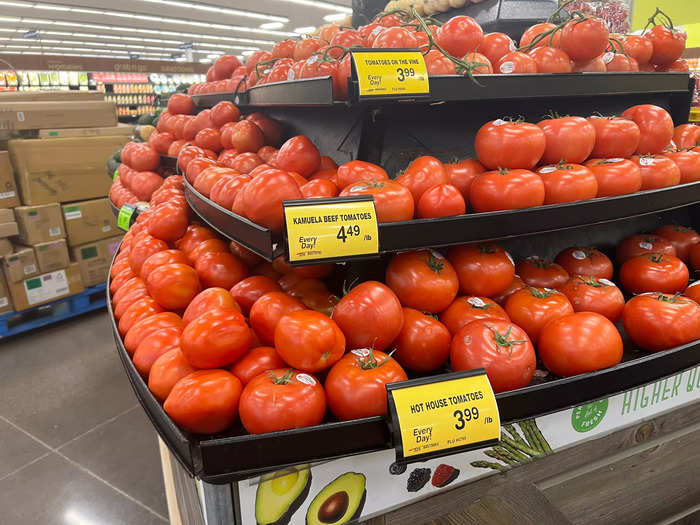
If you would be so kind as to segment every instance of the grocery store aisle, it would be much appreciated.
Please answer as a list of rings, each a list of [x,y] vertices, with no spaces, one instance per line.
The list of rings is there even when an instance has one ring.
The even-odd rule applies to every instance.
[[[113,524],[161,524],[167,521],[167,509],[161,471],[156,435],[131,390],[116,353],[106,312],[102,310],[28,334],[0,341],[0,496],[1,522],[15,525],[34,524],[92,525]]]

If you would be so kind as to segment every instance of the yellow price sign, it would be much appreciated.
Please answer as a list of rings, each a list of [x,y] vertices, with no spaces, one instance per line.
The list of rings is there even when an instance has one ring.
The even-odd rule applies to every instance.
[[[479,369],[387,385],[389,412],[392,418],[394,438],[398,461],[418,461],[493,445],[500,439],[500,417],[494,393],[484,370]]]
[[[429,95],[430,91],[427,69],[423,56],[420,51],[414,50],[394,51],[396,50],[386,51],[376,49],[364,51],[351,51],[357,75],[360,97],[391,96],[395,97]]]
[[[355,197],[307,200],[303,201],[288,201],[284,203],[285,224],[289,258],[290,263],[315,262],[329,261],[339,258],[346,259],[356,257],[376,256],[378,252],[378,229],[376,212],[372,196],[359,196]]]

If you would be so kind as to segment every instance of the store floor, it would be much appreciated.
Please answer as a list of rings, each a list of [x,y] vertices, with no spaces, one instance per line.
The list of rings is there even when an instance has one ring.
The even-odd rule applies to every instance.
[[[15,525],[59,524],[72,525],[162,524],[167,521],[167,509],[156,435],[132,392],[116,353],[106,312],[102,310],[24,335],[0,342],[0,522]]]

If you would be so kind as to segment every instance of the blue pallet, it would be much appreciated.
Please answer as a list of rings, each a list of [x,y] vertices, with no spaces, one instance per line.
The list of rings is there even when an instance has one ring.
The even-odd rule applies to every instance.
[[[0,315],[0,339],[15,335],[32,330],[95,310],[106,307],[106,285],[102,283],[92,287],[86,288],[83,292],[39,306],[18,312],[10,312]]]

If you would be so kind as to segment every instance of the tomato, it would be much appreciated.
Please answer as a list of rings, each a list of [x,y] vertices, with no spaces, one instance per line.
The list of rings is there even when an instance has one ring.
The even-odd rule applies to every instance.
[[[499,319],[509,321],[509,317],[503,309],[491,299],[485,297],[467,296],[463,296],[455,299],[450,306],[441,313],[439,319],[453,336],[462,328],[473,321],[485,319]]]
[[[691,246],[689,250],[688,261],[694,270],[699,271],[700,269],[700,243]]]
[[[212,121],[215,127],[219,128],[228,122],[236,122],[240,117],[240,111],[231,101],[221,101],[212,107],[210,115]]]
[[[312,180],[301,186],[300,189],[302,195],[304,199],[319,198],[326,198],[338,196],[338,188],[331,180],[321,179],[316,180]]]
[[[649,30],[644,32],[643,36],[651,41],[653,48],[653,52],[649,61],[652,65],[664,65],[669,64],[677,60],[683,53],[686,46],[687,34],[683,31],[668,28],[663,25],[655,25]]]
[[[181,328],[171,328],[159,329],[151,333],[142,339],[135,350],[133,356],[133,364],[142,377],[147,378],[154,362],[163,354],[171,350],[179,348]]]
[[[700,125],[690,123],[677,126],[674,130],[673,141],[677,149],[686,149],[694,147],[700,143]]]
[[[456,75],[456,70],[455,65],[446,55],[435,49],[433,49],[424,55],[425,64],[429,76],[433,76]]]
[[[403,308],[404,324],[399,334],[393,343],[396,348],[393,356],[404,368],[418,372],[428,372],[436,370],[444,364],[449,356],[449,349],[452,336],[445,326],[433,317],[411,308]]]
[[[134,174],[132,180],[132,193],[141,201],[149,201],[154,191],[158,189],[163,184],[163,178],[156,173],[151,171],[139,171]]]
[[[618,244],[616,252],[617,263],[621,264],[634,257],[645,254],[662,253],[675,256],[677,255],[675,248],[672,242],[660,236],[652,234],[637,234],[626,238]]]
[[[497,245],[491,244],[468,244],[451,247],[448,251],[448,259],[457,273],[462,293],[469,295],[484,296],[488,297],[496,295],[502,292],[510,285],[515,275],[514,264],[509,254]]]
[[[281,232],[284,222],[282,201],[300,199],[302,195],[293,177],[283,171],[273,169],[255,177],[242,189],[237,198],[241,198],[243,210],[248,219],[275,232]]]
[[[454,16],[442,25],[438,30],[436,35],[438,44],[446,51],[455,57],[463,57],[468,53],[478,49],[484,38],[483,31],[480,25],[472,18],[468,16]],[[392,46],[395,47],[407,47],[405,46]]]
[[[666,110],[660,107],[648,104],[644,104],[631,107],[624,111],[621,116],[634,121],[638,126],[640,130],[640,142],[635,153],[644,154],[652,154],[661,153],[669,144],[673,137],[674,129],[672,118]]]
[[[520,260],[516,263],[515,270],[522,280],[526,285],[538,288],[557,288],[565,283],[569,278],[569,274],[564,268],[557,264],[535,256],[533,256]]]
[[[378,222],[380,223],[411,220],[414,215],[414,199],[410,190],[404,186],[396,182],[388,180],[379,181],[374,180],[370,181],[364,181],[351,184],[341,191],[340,196],[373,195]]]
[[[519,44],[521,48],[530,45],[536,37],[557,27],[551,23],[540,23],[532,26],[525,31],[521,37]],[[559,47],[561,35],[561,30],[554,33],[540,39],[535,43],[534,47],[548,45],[555,47]]]
[[[612,279],[613,273],[613,264],[607,256],[594,248],[574,246],[566,249],[559,253],[555,258],[555,262],[566,270],[571,276],[582,275],[606,279]]]
[[[175,140],[174,136],[170,133],[166,132],[156,132],[158,131],[152,133],[148,140],[149,146],[160,154],[163,155],[167,154],[168,150],[170,146]]]
[[[633,193],[640,190],[642,185],[642,176],[638,165],[629,160],[620,158],[606,159],[601,159],[596,158],[586,161],[584,165],[591,170],[597,179],[598,187],[597,197],[605,197]]]
[[[457,162],[444,164],[444,167],[449,178],[450,183],[458,189],[467,202],[470,188],[475,176],[486,171],[485,167],[478,161],[470,158],[467,158]]]
[[[588,18],[583,20],[579,19],[574,19],[567,23],[561,31],[560,46],[574,62],[579,62],[591,60],[604,53],[608,45],[609,32],[603,21],[597,18]]]
[[[506,301],[505,310],[513,323],[525,330],[533,342],[537,344],[541,330],[548,322],[574,312],[573,308],[567,297],[559,291],[554,290],[528,287],[513,293]]]
[[[239,399],[241,395],[242,386],[239,380],[232,373],[222,370],[201,370],[192,373],[178,381],[173,387],[163,405],[166,412],[177,425],[192,433],[209,434],[220,432],[232,425],[237,418]]]
[[[262,346],[253,348],[233,365],[230,370],[241,382],[244,386],[248,383],[255,377],[267,371],[282,368],[286,366],[285,362],[281,359],[275,348]]]
[[[537,67],[537,62],[529,55],[518,51],[514,51],[502,56],[496,64],[494,64],[494,70],[496,73],[507,74],[533,74],[538,72]]]
[[[234,362],[247,352],[253,339],[251,331],[241,313],[236,308],[214,308],[205,312],[193,320],[184,328],[181,338],[181,348],[188,361],[194,366],[200,368],[212,368],[224,366]]]
[[[388,180],[389,178],[385,170],[378,165],[363,161],[354,160],[341,165],[337,169],[336,180],[338,188],[344,189],[348,186],[357,182],[374,180],[378,181],[383,180]]]
[[[318,39],[314,38],[304,38],[296,42],[294,52],[292,58],[296,62],[308,59],[311,56],[322,46],[322,41]]]
[[[196,271],[189,265],[177,263],[160,266],[151,271],[146,280],[148,291],[155,301],[167,310],[183,310],[200,291],[201,287]]]
[[[456,296],[459,286],[457,275],[450,262],[437,252],[425,250],[400,253],[393,257],[386,270],[386,283],[398,297],[402,305],[426,312],[435,313],[442,311],[450,305]]]
[[[326,411],[326,396],[320,383],[311,375],[291,369],[281,368],[257,375],[246,384],[240,399],[239,409],[241,421],[245,429],[252,434],[271,432],[316,425],[321,423]]]
[[[224,147],[236,149],[239,153],[250,152],[257,152],[264,144],[264,135],[260,128],[253,122],[249,120],[242,120],[237,122],[229,128],[231,134],[227,134],[228,140],[222,133],[222,143]]]
[[[632,58],[620,53],[609,52],[602,56],[606,67],[606,72],[623,72],[638,71],[639,67],[636,61]]]
[[[339,301],[333,312],[333,319],[345,335],[348,349],[367,348],[378,350],[384,350],[389,346],[399,333],[403,324],[403,315],[399,299],[390,288],[376,281],[365,281],[352,289]]]
[[[235,70],[242,65],[238,57],[234,55],[222,55],[217,58],[213,64],[215,80],[222,80],[230,78],[234,71]]]
[[[545,46],[535,47],[526,54],[535,61],[538,73],[568,73],[572,72],[572,62],[567,54],[559,48]]]
[[[241,153],[228,163],[228,167],[229,167],[243,174],[248,174],[255,168],[263,163],[262,159],[257,154],[250,152],[245,153]]]
[[[519,276],[515,275],[509,286],[502,292],[496,295],[492,296],[493,301],[499,305],[504,306],[506,301],[512,294],[521,289],[525,288],[525,284]]]
[[[289,171],[293,171],[307,178],[318,169],[320,162],[320,155],[318,150],[308,138],[304,136],[295,136],[286,141],[279,150],[277,157],[276,164],[278,168]]]
[[[119,320],[118,327],[118,331],[122,337],[137,323],[141,320],[164,311],[162,307],[153,299],[150,297],[143,297],[130,305],[126,310]]]
[[[469,52],[464,58],[465,62],[470,62],[477,66],[471,70],[473,75],[486,74],[493,74],[493,66],[487,57],[480,53],[474,52]]]
[[[346,48],[350,48],[354,46],[365,47],[365,39],[358,31],[351,29],[341,29],[332,36],[329,42],[330,46],[340,46]],[[335,59],[340,58],[342,54],[342,50],[338,49],[333,49],[329,52]]]
[[[110,280],[110,293],[116,293],[127,282],[137,276],[133,272],[130,267],[125,269]]]
[[[241,280],[232,287],[230,292],[244,314],[248,315],[253,304],[263,295],[270,292],[282,292],[281,287],[274,281],[265,276],[255,275]]]
[[[174,115],[181,114],[186,114],[190,115],[195,113],[195,105],[193,99],[187,95],[179,93],[175,93],[168,98],[167,109],[169,113]]]
[[[545,134],[546,144],[541,163],[556,163],[562,161],[577,164],[582,162],[589,157],[594,147],[596,138],[595,128],[585,119],[581,117],[560,117],[541,121],[537,124]],[[536,48],[539,50],[548,48]]]
[[[345,337],[336,323],[324,314],[311,310],[301,310],[289,313],[281,318],[277,324],[274,335],[275,347],[281,358],[287,363],[302,371],[311,372],[317,372],[327,369],[340,359],[345,352]]]
[[[592,312],[578,312],[561,317],[549,322],[542,330],[538,344],[538,353],[545,366],[556,375],[566,377],[603,369],[620,363],[623,355],[623,343],[620,335],[612,322],[602,315]]]
[[[496,32],[494,33],[489,33],[485,35],[478,49],[480,53],[484,54],[492,64],[498,63],[499,59],[508,53],[517,50],[514,41],[507,34]]]
[[[656,234],[671,242],[676,252],[676,256],[685,262],[689,261],[688,260],[691,246],[700,242],[700,236],[696,231],[691,228],[671,224],[659,226],[654,232]]]
[[[696,302],[696,303],[700,303],[700,281],[695,281],[688,286],[683,293],[684,296],[689,298]]]
[[[167,250],[169,246],[165,242],[150,235],[146,234],[141,236],[135,240],[129,253],[129,265],[134,274],[138,275],[144,262],[152,255],[161,251]]]
[[[466,205],[465,200],[460,191],[454,186],[450,184],[439,184],[427,190],[422,194],[418,202],[417,209],[417,217],[422,218],[435,218],[461,215],[466,213]]]
[[[637,149],[639,145],[641,135],[639,126],[633,120],[624,118],[614,117],[606,117],[592,116],[587,119],[590,124],[595,128],[595,144],[591,154],[592,157],[608,158],[614,158],[619,157],[626,158],[631,156]]]
[[[669,158],[678,166],[680,173],[680,183],[682,184],[692,182],[700,181],[700,148],[696,151],[692,150],[666,151],[665,150],[664,155]]]
[[[229,292],[222,288],[215,287],[205,289],[194,297],[183,313],[182,322],[183,326],[187,326],[191,322],[206,312],[218,308],[235,309],[240,311],[240,308]]]
[[[598,313],[614,322],[619,319],[625,302],[623,294],[612,282],[605,278],[597,278],[590,275],[576,275],[558,289],[566,295],[576,312],[585,311]]]
[[[187,207],[172,202],[165,202],[157,206],[150,208],[153,210],[149,219],[147,229],[150,235],[158,239],[168,242],[172,242],[180,238],[185,234],[189,221]]]
[[[653,44],[650,39],[637,35],[627,35],[623,38],[622,43],[623,47],[626,54],[634,58],[640,65],[648,63],[653,53],[654,49]]]
[[[620,282],[626,291],[636,294],[647,292],[675,293],[684,290],[688,284],[689,272],[685,264],[677,257],[660,253],[642,255],[629,259],[622,264],[619,273]]]
[[[475,321],[460,329],[451,341],[450,358],[453,370],[457,371],[484,368],[493,389],[497,393],[524,387],[530,383],[534,374],[536,363],[534,348],[527,334],[519,327],[505,320],[488,319]]]
[[[148,378],[148,385],[149,389],[160,402],[165,400],[176,383],[181,379],[196,371],[196,369],[189,364],[179,348],[175,347],[162,354],[155,360],[151,366]]]
[[[209,194],[209,199],[224,208],[231,210],[236,198],[239,193],[251,179],[248,175],[222,175],[211,187]]]
[[[202,241],[193,247],[187,254],[193,266],[199,258],[208,253],[213,252],[228,252],[228,247],[226,243],[220,239],[216,238],[210,238]]]
[[[553,204],[578,201],[591,199],[597,197],[598,187],[598,182],[592,171],[586,167],[579,164],[558,163],[560,164],[547,166],[538,169],[537,173],[542,179],[545,189],[545,197],[544,204]]]
[[[658,293],[650,293],[634,297],[627,302],[622,313],[622,320],[625,331],[632,342],[643,349],[651,351],[660,351],[689,343],[700,338],[700,306],[692,300],[681,297]]]
[[[331,368],[326,379],[325,386],[330,411],[341,421],[383,415],[387,414],[387,403],[386,384],[407,380],[407,375],[397,361],[383,352],[366,349],[356,349],[347,354]]]
[[[690,72],[690,67],[688,62],[684,59],[679,59],[669,64],[663,65],[659,65],[655,66],[655,71],[660,72]]]
[[[415,159],[395,181],[409,189],[414,199],[415,206],[417,206],[419,200],[423,193],[435,185],[449,183],[449,178],[443,164],[437,158],[429,156],[422,156]]]
[[[202,156],[191,159],[187,164],[187,169],[184,170],[187,181],[193,184],[201,172],[210,167],[221,166],[216,160],[210,159],[207,157]]]
[[[372,48],[390,48],[394,49],[399,48],[418,48],[418,42],[414,34],[414,33],[403,27],[389,27],[378,33],[372,44]]]
[[[502,168],[496,171],[490,171],[479,174],[473,181],[470,190],[469,201],[475,212],[486,212],[533,207],[543,205],[545,198],[545,188],[542,178],[537,174],[525,169],[512,169]]]
[[[217,128],[205,128],[199,131],[198,131],[195,137],[195,144],[199,147],[212,150],[216,152],[220,151],[222,148],[220,133]]]
[[[204,287],[220,287],[225,289],[229,289],[248,275],[248,268],[234,255],[228,252],[209,252],[201,256],[196,260],[195,269]]]
[[[519,169],[529,169],[535,166],[540,160],[545,150],[546,142],[546,137],[542,129],[533,124],[516,121],[506,121],[501,119],[484,124],[478,131],[475,141],[475,148],[479,161],[486,167],[492,169],[500,168]]]
[[[639,166],[642,177],[642,185],[641,190],[646,190],[666,187],[675,185],[680,182],[680,170],[676,164],[670,159],[662,155],[642,155],[644,156],[635,155],[630,159]]]
[[[280,319],[284,316],[295,311],[304,310],[305,306],[297,299],[281,292],[270,292],[263,295],[255,301],[250,309],[250,313],[249,317],[251,326],[262,343],[270,345],[274,343],[274,339],[275,329]]]
[[[256,124],[263,134],[265,143],[266,145],[275,147],[281,142],[282,136],[282,128],[279,122],[264,114],[259,112],[255,112],[247,115],[245,119]]]
[[[186,254],[180,250],[163,250],[165,251],[158,252],[152,255],[141,265],[140,276],[144,281],[152,271],[157,268],[164,265],[176,263],[185,264],[190,264]]]
[[[602,56],[599,56],[589,61],[583,62],[575,62],[572,67],[572,72],[592,72],[605,73],[607,69]]]
[[[123,315],[130,306],[135,302],[145,297],[150,297],[147,289],[138,287],[128,292],[121,296],[118,303],[115,303],[113,311],[114,317],[119,321]]]
[[[129,354],[133,354],[139,344],[144,338],[153,333],[165,329],[171,329],[182,330],[182,320],[177,314],[170,312],[162,312],[143,319],[133,324],[126,334],[123,341],[125,348]]]

